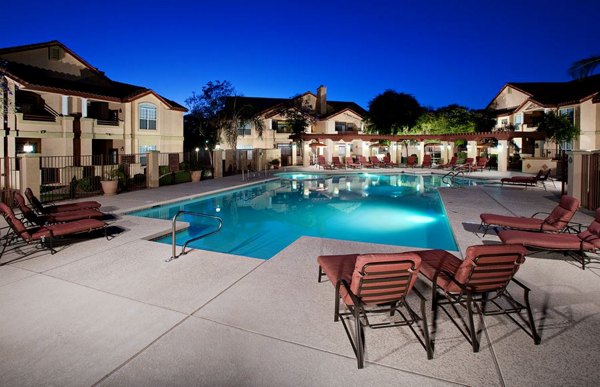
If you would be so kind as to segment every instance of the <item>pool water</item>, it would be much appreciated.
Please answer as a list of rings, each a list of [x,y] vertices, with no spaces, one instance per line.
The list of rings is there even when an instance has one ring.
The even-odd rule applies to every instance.
[[[282,179],[222,193],[135,212],[130,215],[164,219],[171,219],[179,210],[183,210],[219,216],[223,221],[223,229],[218,233],[191,243],[189,247],[264,259],[269,259],[301,236],[308,236],[403,246],[457,250],[437,189],[444,185],[440,176],[428,175],[378,175],[363,174],[342,176],[319,176],[314,179]],[[218,226],[215,220],[183,215],[179,218],[191,225],[177,234],[177,244],[181,245],[194,236],[210,232]],[[156,240],[170,245],[171,235]]]

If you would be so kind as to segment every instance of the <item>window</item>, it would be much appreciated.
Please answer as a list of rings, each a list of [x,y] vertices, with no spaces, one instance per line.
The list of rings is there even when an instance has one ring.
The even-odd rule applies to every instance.
[[[562,108],[558,110],[559,115],[564,116],[566,116],[574,125],[574,108],[570,107],[572,108]]]
[[[147,103],[141,103],[139,106],[140,125],[139,128],[141,129],[156,130],[156,116],[157,118],[156,108],[153,104]]]
[[[249,122],[244,122],[246,123],[241,123],[238,127],[238,135],[241,136],[250,136],[251,134],[251,123]]]
[[[354,131],[357,129],[356,128],[354,123],[340,122],[336,121],[335,124],[335,131],[338,132]]]
[[[272,120],[272,128],[270,128],[278,133],[291,133],[291,127],[290,127],[288,122],[284,120]]]
[[[514,122],[515,130],[520,130],[523,122],[523,116],[522,114],[518,114],[514,116]]]

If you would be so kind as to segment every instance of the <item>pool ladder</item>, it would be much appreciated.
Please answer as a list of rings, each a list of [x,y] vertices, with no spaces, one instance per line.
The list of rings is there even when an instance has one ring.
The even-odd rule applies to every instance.
[[[458,170],[456,171],[451,171],[446,174],[442,177],[442,182],[451,186],[455,184],[455,179],[460,176],[463,177],[465,176],[465,172],[462,170]]]
[[[223,222],[220,217],[201,213],[182,210],[180,210],[172,217],[172,256],[164,262],[169,262],[187,253],[186,248],[189,243],[209,236],[219,232],[222,228]],[[183,245],[181,252],[178,255],[176,252],[176,228],[177,219],[181,214],[185,214],[200,217],[213,219],[217,221],[218,225],[217,229],[205,234],[200,235],[190,239],[186,241]]]

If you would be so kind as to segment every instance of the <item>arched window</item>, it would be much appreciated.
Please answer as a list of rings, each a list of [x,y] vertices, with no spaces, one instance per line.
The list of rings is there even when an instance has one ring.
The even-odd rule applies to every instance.
[[[139,113],[140,123],[139,128],[141,129],[156,130],[156,124],[157,110],[155,105],[148,103],[141,103],[139,106]]]

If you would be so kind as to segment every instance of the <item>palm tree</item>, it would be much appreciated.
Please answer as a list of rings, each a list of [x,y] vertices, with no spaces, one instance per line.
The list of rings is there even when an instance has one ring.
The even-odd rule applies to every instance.
[[[593,56],[588,58],[582,59],[573,63],[568,71],[570,76],[574,79],[580,79],[588,77],[593,74],[597,67],[600,66],[600,56]]]

